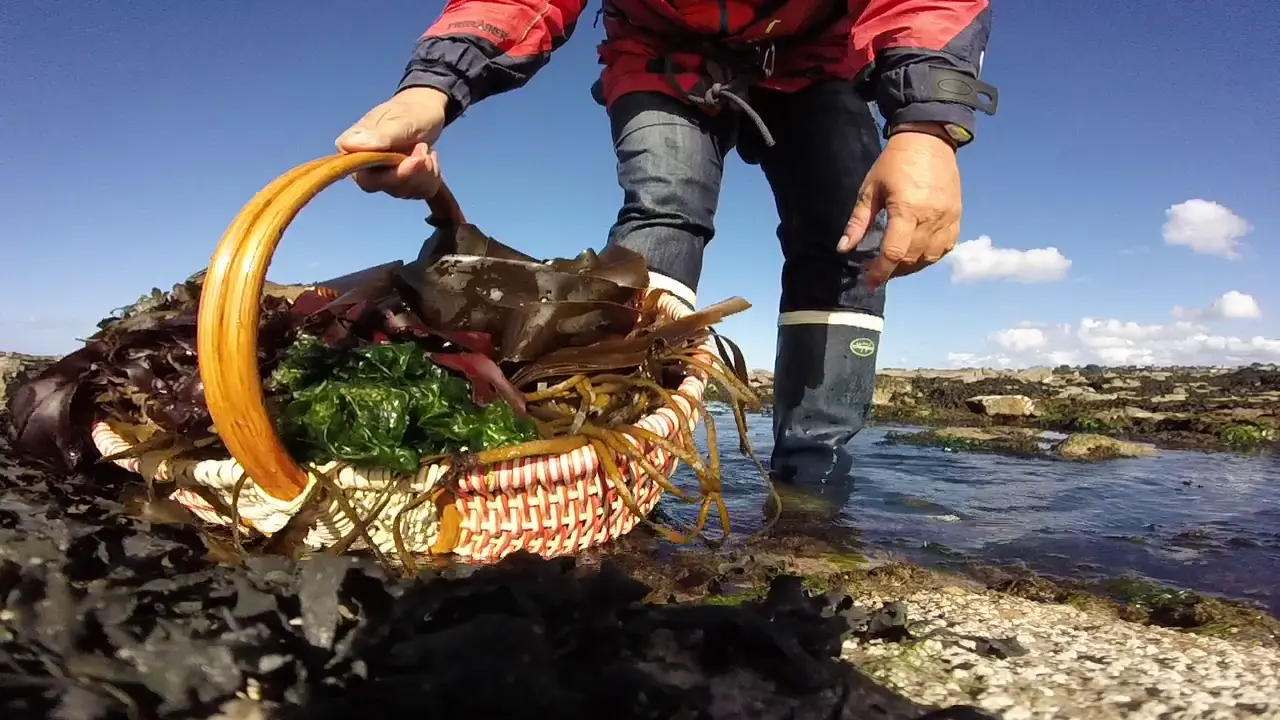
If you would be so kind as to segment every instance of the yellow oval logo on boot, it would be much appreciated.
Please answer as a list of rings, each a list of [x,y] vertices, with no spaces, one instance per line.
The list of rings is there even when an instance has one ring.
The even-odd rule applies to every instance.
[[[871,339],[865,338],[857,338],[852,341],[849,346],[850,350],[855,356],[862,357],[867,357],[875,353],[876,349],[876,345]]]

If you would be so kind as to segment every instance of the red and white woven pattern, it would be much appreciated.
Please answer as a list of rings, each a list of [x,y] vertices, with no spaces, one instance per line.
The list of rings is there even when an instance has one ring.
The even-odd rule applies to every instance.
[[[458,479],[454,504],[462,519],[453,553],[473,561],[491,562],[519,549],[549,557],[579,552],[629,533],[639,520],[607,479],[594,447],[588,446],[562,455],[530,458],[495,464],[475,470]],[[362,468],[333,463],[315,468],[309,490],[287,504],[270,497],[250,481],[243,484],[239,497],[239,513],[246,526],[267,534],[278,531],[299,508],[316,485],[314,472],[321,472],[334,481],[362,518],[371,510],[388,484],[404,484],[368,530],[375,544],[389,554],[395,551],[390,525],[402,507],[444,477],[448,465],[433,465],[410,479],[380,468]],[[156,453],[115,461],[122,467],[155,480],[176,482],[178,488],[171,496],[206,522],[226,525],[228,520],[192,488],[199,485],[230,505],[232,491],[244,472],[235,460],[173,460]],[[428,501],[409,511],[402,520],[405,543],[412,552],[427,552],[439,539],[440,525],[436,506]],[[614,459],[639,509],[646,514],[656,506],[663,490],[634,462],[615,454]],[[333,500],[305,540],[312,547],[325,547],[344,537],[352,528],[349,516]],[[134,446],[125,429],[98,422],[91,435],[103,455],[116,454]],[[674,396],[678,410],[691,428],[700,420],[696,407],[681,395],[702,398],[706,380],[690,373]],[[676,441],[679,425],[674,409],[662,407],[636,424],[660,437]],[[663,449],[627,435],[654,467],[669,478],[679,461]],[[664,292],[659,295],[658,311],[673,320],[689,313],[681,302]],[[703,350],[709,357],[714,351],[709,339]]]

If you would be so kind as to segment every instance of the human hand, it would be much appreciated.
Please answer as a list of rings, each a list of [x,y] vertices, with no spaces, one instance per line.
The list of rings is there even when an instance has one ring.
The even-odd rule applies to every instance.
[[[444,126],[448,96],[434,88],[417,87],[405,89],[371,110],[338,137],[335,143],[338,150],[345,153],[365,151],[405,153],[408,157],[397,166],[366,169],[355,173],[353,177],[358,186],[368,192],[383,192],[397,198],[426,200],[434,196],[441,184],[438,158],[432,146],[439,137]]]
[[[942,129],[927,127],[900,130],[889,138],[884,149],[864,180],[853,212],[837,248],[842,254],[851,251],[861,242],[874,217],[883,209],[887,214],[887,225],[878,257],[866,268],[865,281],[870,288],[878,287],[893,277],[909,275],[937,262],[953,248],[958,238],[962,206],[960,177],[954,147],[940,135]]]

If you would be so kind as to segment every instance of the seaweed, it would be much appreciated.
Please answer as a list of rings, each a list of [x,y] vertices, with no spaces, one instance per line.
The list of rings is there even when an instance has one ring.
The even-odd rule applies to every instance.
[[[329,348],[312,336],[303,336],[288,349],[267,383],[268,390],[285,394],[278,401],[278,425],[282,440],[299,459],[310,461],[338,460],[386,467],[410,475],[418,470],[423,457],[487,450],[537,438],[536,429],[499,398],[481,406],[472,401],[468,382],[442,369],[416,342],[406,341],[348,349]],[[460,357],[441,353],[434,357]]]
[[[8,400],[15,449],[26,457],[71,470],[82,468],[94,455],[88,434],[93,421],[104,416],[192,440],[214,437],[195,354],[196,320],[203,273],[197,273],[165,293],[156,288],[133,304],[100,321],[99,330],[87,339],[84,346],[16,386]],[[260,354],[267,366],[292,340],[289,293],[272,286],[263,300],[260,321]]]
[[[493,339],[497,359],[502,362],[523,362],[533,360],[559,348],[582,347],[607,338],[625,336],[635,328],[640,318],[638,307],[643,290],[648,287],[648,267],[642,255],[612,244],[598,254],[588,249],[573,259],[555,258],[542,263],[487,236],[471,225],[440,227],[426,243],[416,261],[390,271],[414,313],[432,328],[464,329],[486,333]]]

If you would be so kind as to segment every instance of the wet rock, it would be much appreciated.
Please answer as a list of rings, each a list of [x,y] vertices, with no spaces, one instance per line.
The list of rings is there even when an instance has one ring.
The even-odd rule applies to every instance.
[[[1013,376],[1021,380],[1028,382],[1042,383],[1052,380],[1055,375],[1053,368],[1040,366],[1014,371]]]
[[[965,404],[974,412],[989,416],[998,416],[1021,417],[1035,415],[1037,411],[1035,401],[1024,395],[985,395],[967,398]]]
[[[950,427],[942,428],[936,431],[940,435],[945,437],[981,441],[990,441],[1031,438],[1036,435],[1035,431],[1027,428],[994,426],[985,428],[965,427]]]
[[[891,389],[883,387],[877,386],[873,392],[872,406],[887,406],[893,404],[893,393]]]
[[[1042,455],[1042,450],[1035,431],[1023,428],[997,427],[985,428],[963,427],[948,427],[914,433],[889,432],[883,442],[887,444],[906,444],[927,447],[935,447],[950,451],[989,452],[1013,456],[1028,457]]]
[[[1229,421],[1238,419],[1251,420],[1259,420],[1268,414],[1266,410],[1259,408],[1230,408],[1219,412],[1218,415]],[[1257,398],[1252,399],[1257,401]]]
[[[895,404],[914,405],[917,401],[917,397],[910,379],[888,375],[878,376],[873,396],[873,406],[887,407]]]
[[[970,383],[985,379],[998,377],[1007,374],[1003,371],[984,368],[962,368],[960,369],[886,369],[881,372],[881,376],[934,379],[946,379],[966,383]]]
[[[1086,387],[1074,386],[1070,386],[1061,390],[1057,395],[1058,398],[1065,399],[1070,399],[1082,402],[1103,402],[1115,400],[1120,396],[1114,393],[1100,393]]]
[[[748,373],[748,386],[754,389],[767,387],[772,388],[774,381],[773,373],[765,370],[753,370]]]
[[[1170,416],[1166,413],[1151,412],[1137,407],[1127,406],[1126,407],[1096,412],[1093,417],[1108,423],[1114,423],[1135,420],[1142,420],[1154,422],[1158,422]]]
[[[1090,433],[1076,433],[1069,436],[1055,446],[1055,452],[1063,458],[1074,460],[1088,460],[1147,457],[1156,454],[1155,448],[1144,444],[1126,441]]]

